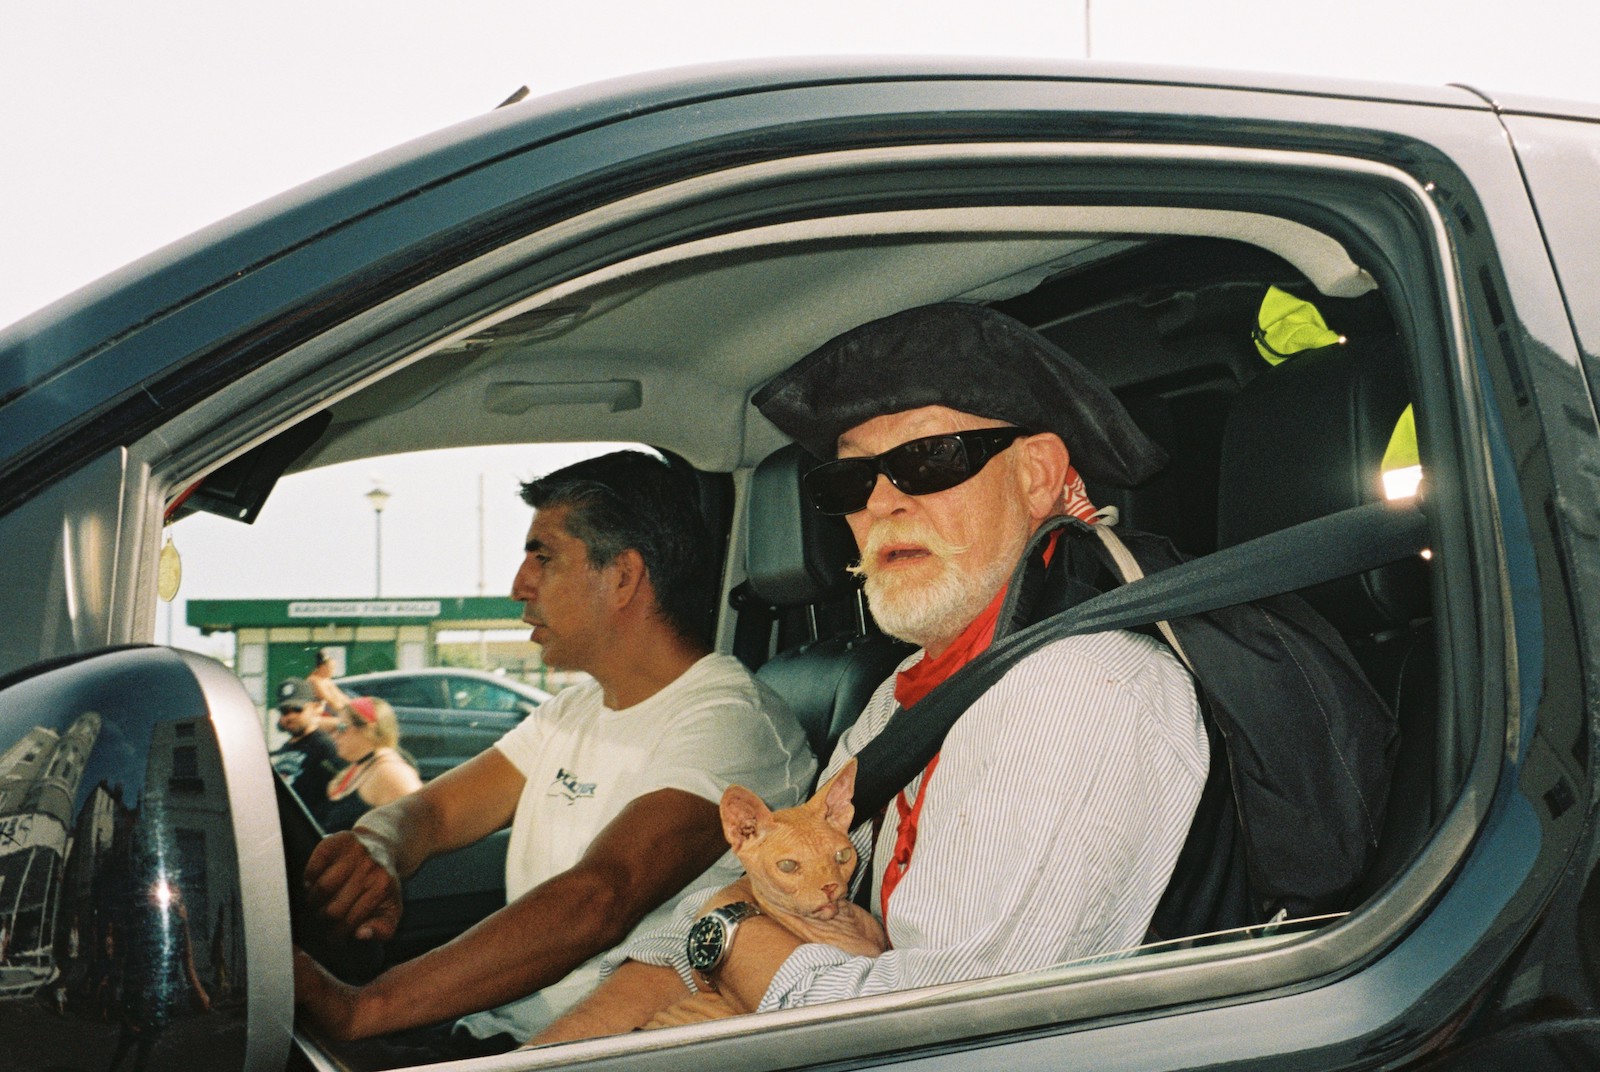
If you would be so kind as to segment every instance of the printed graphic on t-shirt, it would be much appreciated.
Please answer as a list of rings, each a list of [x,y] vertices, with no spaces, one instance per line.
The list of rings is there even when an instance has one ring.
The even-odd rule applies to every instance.
[[[597,783],[579,781],[576,775],[564,768],[558,768],[554,779],[547,791],[547,796],[565,798],[569,805],[581,798],[594,798]]]
[[[299,777],[304,767],[307,758],[304,752],[296,750],[288,750],[281,752],[273,753],[270,757],[272,766],[275,772],[286,780],[292,783]]]

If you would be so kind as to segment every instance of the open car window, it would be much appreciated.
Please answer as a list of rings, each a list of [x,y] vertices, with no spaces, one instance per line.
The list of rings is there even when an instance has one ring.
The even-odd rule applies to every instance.
[[[457,449],[414,455],[391,455],[254,482],[267,493],[240,518],[205,478],[183,495],[188,509],[166,528],[164,539],[179,567],[177,599],[163,605],[158,629],[170,643],[216,657],[233,668],[259,706],[268,743],[281,744],[274,699],[280,682],[309,675],[319,655],[329,658],[336,680],[348,694],[379,697],[400,714],[401,745],[433,775],[479,752],[510,725],[452,728],[451,709],[520,714],[515,693],[489,681],[444,676],[445,666],[501,675],[532,686],[561,687],[568,678],[545,666],[521,619],[522,607],[507,596],[532,511],[519,500],[518,483],[622,444],[531,445]],[[224,487],[251,485],[224,473]],[[275,438],[267,454],[284,453]]]
[[[419,391],[447,360],[485,369],[480,377],[451,373],[428,386],[444,394],[484,390],[491,410],[609,405],[599,393],[634,377],[685,402],[695,393],[673,377],[611,357],[578,388],[549,389],[508,380],[508,367],[559,362],[566,353],[632,353],[644,317],[671,315],[713,283],[745,294],[774,272],[801,280],[886,269],[905,251],[942,264],[936,277],[1033,324],[1104,377],[1174,459],[1166,474],[1133,491],[1092,487],[1097,502],[1117,506],[1125,524],[1166,535],[1188,554],[1201,555],[1316,515],[1316,506],[1295,502],[1277,511],[1272,495],[1241,496],[1237,482],[1300,489],[1330,481],[1319,459],[1338,465],[1350,506],[1382,499],[1382,463],[1403,409],[1413,404],[1411,358],[1420,340],[1402,337],[1394,302],[1344,244],[1288,218],[1173,209],[1123,213],[1097,210],[1025,211],[1033,233],[1017,239],[1003,213],[954,211],[901,218],[813,221],[827,242],[798,225],[738,234],[601,271],[591,283],[570,282],[495,315],[493,324],[435,350],[402,374]],[[1427,561],[1405,563],[1375,608],[1357,589],[1322,592],[1322,606],[1389,698],[1405,694],[1407,720],[1437,729],[1407,740],[1406,788],[1395,795],[1394,822],[1381,864],[1352,908],[1409,865],[1443,815],[1463,772],[1442,765],[1434,744],[1456,731],[1439,723],[1439,632]],[[895,1001],[928,1008],[983,1007],[1004,994],[1032,995],[1014,1013],[1017,1026],[1037,1018],[1057,993],[1075,993],[1099,981],[1102,996],[1083,1008],[1109,1012],[1119,1006],[1118,990],[1180,965],[1209,965],[1205,982],[1175,989],[1178,1000],[1238,992],[1247,960],[1284,985],[1309,971],[1305,943],[1350,927],[1346,913],[1165,943],[1009,979],[967,983],[936,995],[906,992]],[[1319,408],[1339,406],[1343,371],[1262,403],[1259,382],[1305,378],[1301,370],[1354,363],[1387,394],[1356,443],[1298,436]],[[1291,357],[1280,374],[1256,345],[1268,294],[1289,293],[1316,309],[1337,341]],[[859,611],[847,606],[772,607],[768,644],[749,653],[752,663],[782,654],[787,648],[859,629]],[[701,456],[751,466],[777,441],[751,416],[752,429],[741,442],[699,431]],[[777,357],[719,347],[709,366],[747,390],[778,365]],[[740,1025],[740,1034],[831,1022],[854,1014],[847,1004],[799,1010],[788,1019]],[[683,1030],[685,1043],[736,1046],[720,1027]],[[758,611],[748,606],[726,614],[722,635],[731,640]],[[735,531],[728,587],[737,583],[746,534]],[[362,415],[363,395],[333,409],[336,428],[343,408]],[[581,310],[552,328],[548,309]],[[1105,235],[1118,219],[1135,237]],[[882,235],[899,230],[905,235],[885,251]],[[381,424],[389,418],[374,411],[362,423]]]
[[[1146,487],[1089,489],[1098,504],[1116,506],[1125,524],[1166,536],[1188,555],[1204,555],[1332,510],[1384,500],[1385,463],[1407,410],[1423,428],[1440,413],[1414,387],[1413,359],[1423,340],[1405,335],[1396,307],[1416,293],[1388,293],[1355,259],[1350,246],[1286,218],[1197,211],[1026,210],[1012,217],[985,210],[826,221],[741,233],[602,270],[588,286],[570,282],[512,307],[516,314],[438,350],[434,362],[464,354],[500,377],[517,362],[561,361],[560,354],[630,351],[633,317],[666,315],[713,284],[743,292],[776,273],[805,281],[882,269],[910,254],[940,262],[939,282],[960,278],[970,300],[983,300],[1030,323],[1096,370],[1172,457],[1169,469]],[[1359,945],[1360,914],[1341,913],[1176,939],[1026,974],[799,1010],[737,1029],[708,1024],[633,1043],[607,1042],[607,1053],[682,1043],[728,1053],[765,1052],[750,1033],[780,1038],[834,1024],[847,1039],[857,1016],[903,1016],[927,1025],[919,1010],[982,1009],[1021,993],[1011,1025],[1035,1024],[1068,993],[1087,1016],[1114,1012],[1152,978],[1171,978],[1173,1001],[1249,991],[1245,963],[1283,986],[1308,977],[1308,942]],[[1381,853],[1352,910],[1406,871],[1443,817],[1462,778],[1460,728],[1449,723],[1437,676],[1449,648],[1429,559],[1413,559],[1351,586],[1331,583],[1313,596],[1389,703],[1405,705],[1404,785],[1396,791]],[[860,631],[862,611],[848,595],[832,604],[760,607],[733,598],[720,634],[728,644],[766,614],[768,623],[740,653],[755,665],[819,640]],[[1313,345],[1260,347],[1270,294],[1289,294],[1319,316],[1326,335]],[[734,473],[759,462],[781,443],[754,417],[743,442],[724,442],[696,427],[703,457],[735,457]],[[775,358],[713,351],[714,368],[753,387],[779,365]],[[1336,438],[1350,383],[1383,399],[1360,419],[1355,441]],[[485,388],[496,405],[554,404],[537,389],[490,379]],[[737,591],[752,535],[735,530],[727,587]],[[581,389],[580,405],[628,371],[614,361]],[[545,309],[579,310],[557,329],[544,327]],[[1178,985],[1178,969],[1206,965],[1202,981]],[[1298,501],[1284,489],[1344,497],[1323,503]],[[1118,220],[1138,238],[1100,233]],[[1274,399],[1261,384],[1293,383]],[[1009,232],[1025,219],[1032,229],[1025,239]],[[1419,265],[1427,256],[1421,237],[1412,236]],[[883,234],[905,234],[885,250]]]

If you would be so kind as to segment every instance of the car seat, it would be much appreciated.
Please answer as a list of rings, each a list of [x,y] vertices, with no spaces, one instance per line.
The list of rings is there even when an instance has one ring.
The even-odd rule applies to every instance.
[[[1404,355],[1394,337],[1380,335],[1301,353],[1255,377],[1235,398],[1223,436],[1219,486],[1218,547],[1226,547],[1304,521],[1382,499],[1381,460],[1395,425],[1410,399]],[[1400,742],[1378,853],[1363,890],[1369,893],[1408,861],[1425,838],[1439,809],[1435,796],[1437,692],[1428,567],[1422,559],[1409,559],[1299,593],[1342,634],[1376,690],[1398,717]]]
[[[871,629],[862,606],[859,584],[845,568],[858,557],[853,537],[843,519],[819,514],[802,497],[799,478],[817,461],[796,444],[779,450],[759,464],[751,480],[747,513],[747,569],[749,593],[772,614],[802,609],[807,625],[805,642],[779,651],[759,664],[756,675],[784,699],[805,731],[815,754],[825,763],[841,733],[855,721],[873,692],[915,648]],[[857,608],[849,627],[829,631],[821,626],[817,608],[843,601]],[[741,618],[755,609],[747,597]]]

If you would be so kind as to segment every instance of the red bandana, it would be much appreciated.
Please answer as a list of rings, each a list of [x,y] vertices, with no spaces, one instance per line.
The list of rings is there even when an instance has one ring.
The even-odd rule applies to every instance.
[[[913,705],[990,645],[1007,591],[1007,586],[1001,589],[987,607],[970,623],[950,646],[934,658],[924,658],[897,675],[894,692],[897,703],[904,709]],[[881,888],[880,918],[887,924],[889,898],[908,868],[916,842],[921,809],[927,797],[929,784],[940,757],[936,752],[924,770],[915,803],[908,802],[904,788],[894,799],[900,821],[894,850],[884,872]],[[1076,516],[1082,516],[1071,501],[1073,484],[1085,505],[1088,501],[1082,494],[1082,484],[1074,471],[1069,471],[1069,510]],[[1060,530],[1052,534],[1043,554],[1046,565],[1053,556]]]

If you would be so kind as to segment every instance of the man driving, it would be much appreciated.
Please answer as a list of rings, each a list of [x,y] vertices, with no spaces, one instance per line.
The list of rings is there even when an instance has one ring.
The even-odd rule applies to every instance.
[[[403,799],[367,813],[350,833],[327,837],[311,856],[304,878],[313,904],[355,938],[389,939],[402,917],[401,882],[427,860],[510,825],[505,906],[450,943],[391,968],[364,987],[341,984],[302,952],[296,959],[296,999],[305,1016],[334,1036],[352,1040],[467,1016],[446,1039],[441,1031],[414,1040],[449,1057],[507,1049],[544,1025],[594,985],[602,954],[647,920],[654,926],[671,913],[666,900],[702,874],[720,883],[737,876],[736,867],[713,867],[725,851],[717,803],[729,783],[745,784],[775,807],[794,805],[806,795],[816,767],[802,731],[780,702],[731,657],[709,653],[715,578],[705,548],[711,545],[692,485],[658,459],[640,452],[619,452],[573,465],[523,486],[523,498],[536,510],[512,590],[549,666],[587,672],[594,680],[560,692],[490,749]]]

